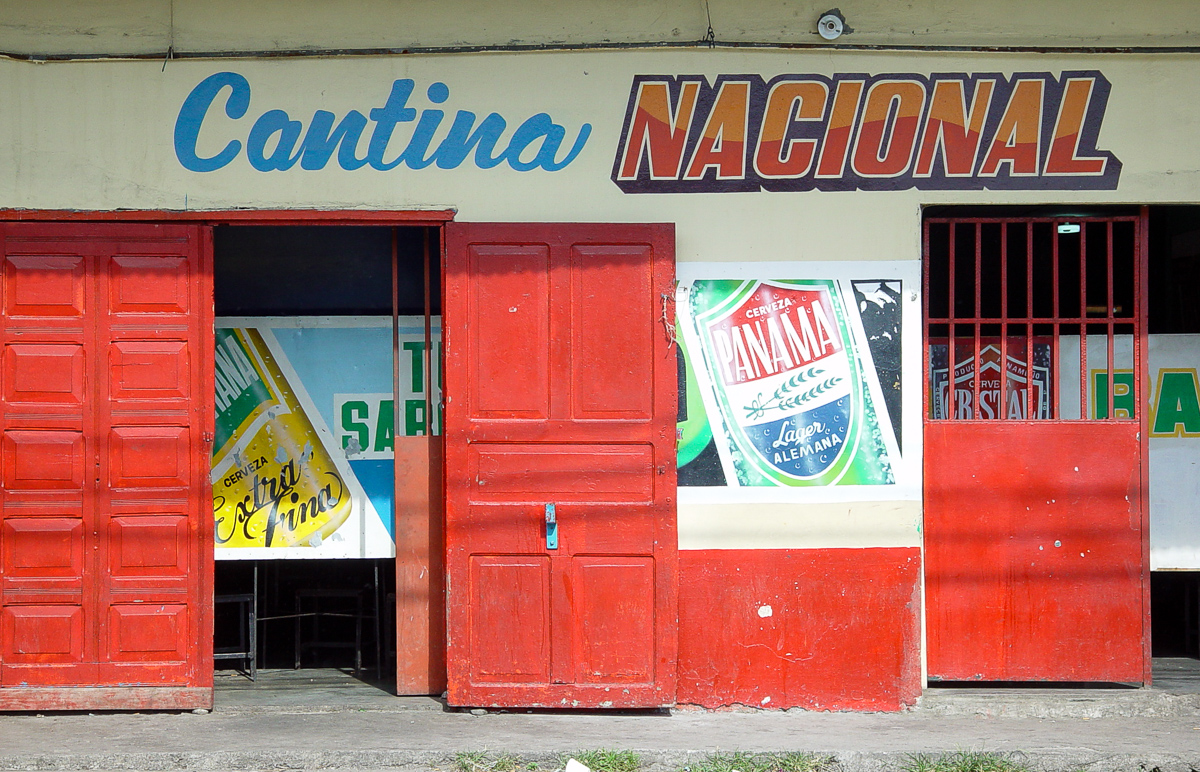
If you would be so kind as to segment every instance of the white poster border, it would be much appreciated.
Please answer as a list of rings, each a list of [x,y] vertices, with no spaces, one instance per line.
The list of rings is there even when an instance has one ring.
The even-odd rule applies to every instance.
[[[869,501],[920,501],[922,497],[922,353],[920,260],[906,261],[819,261],[681,262],[676,265],[677,286],[676,299],[681,331],[692,357],[704,359],[703,349],[690,318],[688,294],[694,281],[709,279],[772,280],[834,280],[851,319],[851,329],[859,356],[871,357],[853,298],[850,281],[897,280],[902,282],[901,315],[901,363],[903,374],[901,421],[904,452],[893,457],[894,485],[844,485],[798,487],[679,486],[679,504],[801,503],[830,503]],[[726,430],[707,378],[708,366],[694,368],[702,386],[700,395],[714,432]],[[870,377],[871,395],[881,413],[884,409],[876,378]],[[726,453],[719,453],[726,480],[737,479]],[[896,445],[889,444],[889,454]]]

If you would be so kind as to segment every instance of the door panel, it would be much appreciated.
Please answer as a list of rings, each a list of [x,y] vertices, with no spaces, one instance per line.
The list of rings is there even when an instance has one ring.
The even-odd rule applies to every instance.
[[[110,647],[109,659],[113,662],[182,662],[186,659],[187,639],[187,606],[180,604],[139,604],[114,604],[109,607],[108,627]]]
[[[6,400],[12,403],[45,404],[60,404],[75,408],[83,402],[84,376],[84,348],[75,344],[24,344],[14,343],[5,349],[3,378]]]
[[[675,420],[676,359],[662,319],[673,293],[673,234],[668,225],[448,225],[445,279],[448,675],[451,704],[576,707],[651,707],[674,703],[676,635]]]
[[[1136,424],[1054,424],[989,427],[973,423],[945,423],[926,430],[926,544],[930,674],[944,680],[1137,682],[1142,680],[1141,533],[1140,470]]]
[[[0,572],[5,584],[17,589],[25,579],[32,585],[47,582],[57,591],[78,591],[82,588],[83,565],[83,542],[82,525],[78,519],[10,517],[0,524]]]
[[[3,242],[0,398],[0,687],[22,687],[15,701],[29,705],[39,687],[116,686],[186,686],[171,693],[181,708],[211,702],[211,521],[205,506],[211,420],[205,385],[211,371],[211,274],[204,230],[193,226],[54,224],[13,224],[0,227]],[[69,704],[74,698],[47,691],[46,704]],[[6,690],[0,688],[0,708],[6,704]],[[135,708],[144,695],[124,704]]]
[[[78,491],[82,488],[84,476],[84,437],[82,432],[58,430],[13,430],[5,433],[3,440],[3,458],[4,466],[2,478],[4,488],[12,491],[25,490],[35,491],[48,489]]]
[[[80,319],[84,316],[86,269],[83,255],[61,254],[47,254],[25,255],[9,251],[5,264],[6,304],[6,316],[13,319],[26,318],[43,320]]]
[[[471,558],[471,642],[470,651],[471,681],[483,683],[545,683],[549,676],[549,613],[548,590],[551,560],[544,556],[520,557],[476,555]],[[505,592],[495,592],[499,588],[505,588]]]
[[[526,501],[530,490],[536,490],[556,501],[613,501],[652,504],[654,489],[654,446],[613,446],[586,444],[579,445],[518,443],[492,444],[475,443],[471,450],[477,488],[473,501],[494,502],[498,500]]]
[[[114,342],[111,348],[112,359],[109,364],[112,382],[109,389],[112,397],[123,402],[141,400],[159,401],[172,399],[186,401],[190,396],[189,384],[190,365],[187,344],[183,341],[139,340],[124,340]]]
[[[486,245],[470,245],[469,262],[471,275],[481,279],[470,295],[465,328],[470,337],[475,378],[470,382],[471,396],[469,403],[473,418],[484,419],[494,417],[505,419],[545,420],[550,411],[550,373],[549,350],[543,346],[530,347],[529,341],[546,341],[549,330],[549,249],[543,245]]]
[[[148,255],[113,254],[109,267],[109,305],[111,314],[120,316],[135,315],[135,322],[144,320],[144,314],[186,315],[189,310],[189,278],[194,265],[185,257],[166,254],[153,254],[158,250],[151,248]]]
[[[573,560],[574,595],[578,603],[578,613],[571,615],[576,668],[575,681],[581,683],[650,683],[654,681],[653,634],[655,617],[654,598],[654,562],[651,558],[579,557]]]
[[[4,608],[0,640],[6,652],[6,664],[68,664],[81,663],[83,659],[83,615],[81,607],[69,605],[42,605],[30,604]]]
[[[153,514],[131,513],[114,515],[110,520],[110,532],[109,573],[114,580],[121,579],[151,578],[185,580],[189,570],[188,551],[182,547],[187,545],[188,525],[186,514],[166,515],[157,514],[159,509],[150,510]]]
[[[647,245],[576,245],[572,251],[572,352],[571,371],[573,402],[572,418],[581,419],[621,419],[647,421],[654,415],[654,369],[634,366],[653,346],[655,333],[661,334],[662,301],[660,297],[656,313],[653,286],[653,250]],[[596,367],[599,362],[614,363],[614,367]]]

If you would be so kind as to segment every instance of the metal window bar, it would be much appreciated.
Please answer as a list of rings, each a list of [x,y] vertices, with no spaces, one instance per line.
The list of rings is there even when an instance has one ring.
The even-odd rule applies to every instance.
[[[1088,217],[1014,217],[926,218],[923,224],[925,270],[923,278],[926,344],[924,378],[927,419],[933,420],[931,328],[938,325],[946,330],[947,402],[943,420],[1143,420],[1145,411],[1141,398],[1145,390],[1141,373],[1145,341],[1143,281],[1146,224],[1144,216]],[[1078,328],[1079,350],[1078,370],[1080,419],[1064,419],[1059,411],[1062,370],[1062,327]],[[1079,223],[1079,306],[1077,315],[1064,314],[1062,303],[1061,263],[1064,256],[1059,225]],[[982,306],[983,225],[999,224],[1000,314],[985,317]],[[1000,402],[994,418],[985,418],[982,409],[982,354],[986,337],[983,333],[984,325],[1000,327]],[[1024,419],[1010,418],[1004,406],[1008,387],[1008,339],[1014,325],[1024,329],[1025,380]],[[1130,327],[1133,352],[1132,414],[1118,418],[1116,407],[1116,339],[1118,325]],[[959,226],[971,227],[974,236],[973,307],[969,316],[958,315],[957,239]],[[1035,225],[1050,227],[1049,259],[1052,288],[1049,315],[1038,315],[1034,304],[1034,272],[1043,256],[1036,259]],[[1095,316],[1088,309],[1088,237],[1089,225],[1099,225],[1094,236],[1104,235],[1105,304],[1094,306]],[[1025,245],[1024,307],[1021,314],[1010,314],[1009,227],[1023,229]],[[934,317],[931,311],[931,255],[933,240],[943,232],[933,225],[945,225],[946,278],[947,282],[946,317]],[[954,372],[962,327],[969,327],[973,359],[970,404],[959,416],[954,393]],[[1098,417],[1100,396],[1091,385],[1087,340],[1090,325],[1105,330],[1105,413]],[[1048,414],[1042,418],[1035,387],[1035,327],[1050,328]],[[1127,223],[1133,228],[1132,252],[1122,264],[1131,266],[1130,276],[1117,277],[1115,232],[1118,223]],[[1119,281],[1132,282],[1132,312],[1119,318],[1115,292]],[[1089,394],[1097,409],[1095,417],[1089,409]],[[965,302],[971,293],[961,293]]]
[[[957,298],[957,288],[955,272],[956,264],[956,223],[952,222],[949,225],[949,246],[948,269],[949,286],[947,340],[947,360],[949,371],[949,388],[947,396],[946,416],[954,415],[956,410],[953,372],[957,354],[955,321]]]
[[[1080,365],[1079,369],[1080,389],[1080,415],[1081,419],[1089,416],[1088,405],[1088,384],[1089,361],[1087,351],[1088,323],[1087,306],[1087,267],[1086,263],[1087,243],[1087,230],[1086,223],[1080,223],[1080,272],[1080,307],[1079,311],[1081,319],[1080,326]]]
[[[929,269],[930,222],[926,220],[922,225],[922,239],[925,268],[922,272],[922,294],[923,316],[925,320],[923,354],[924,389],[925,395],[925,414],[931,418],[934,411],[934,404],[932,400],[928,383],[931,366],[931,347],[929,334],[930,302],[930,294],[929,290],[930,282]]]
[[[1061,293],[1060,288],[1060,255],[1058,233],[1059,220],[1055,220],[1052,224],[1052,281],[1053,285],[1052,300],[1052,310],[1055,321],[1053,325],[1053,333],[1050,356],[1053,368],[1061,363],[1061,347],[1060,343],[1061,325],[1057,320],[1061,315],[1060,306]],[[1057,372],[1051,372],[1054,377],[1050,378],[1051,396],[1051,417],[1058,417],[1062,414],[1059,408],[1060,400],[1060,380]]]
[[[1008,384],[1007,373],[1009,325],[1007,321],[1009,311],[1008,300],[1008,224],[1003,222],[1000,226],[1001,240],[1001,269],[1000,273],[1001,289],[1001,313],[1000,336],[1001,399],[1006,405],[1008,398]]]
[[[1134,360],[1133,364],[1134,376],[1132,380],[1133,402],[1136,412],[1142,414],[1141,427],[1142,437],[1148,437],[1148,411],[1144,409],[1142,403],[1143,383],[1149,377],[1148,368],[1144,366],[1143,355],[1148,353],[1148,327],[1146,323],[1146,273],[1148,269],[1148,207],[1142,207],[1141,216],[1134,222],[1134,287],[1132,317],[1132,329]],[[1143,442],[1143,490],[1149,490],[1148,465],[1148,443]],[[1145,540],[1145,565],[1149,565],[1148,540]],[[1148,386],[1145,394],[1149,395]],[[1149,592],[1147,583],[1147,598]]]
[[[1026,367],[1026,385],[1025,394],[1026,400],[1025,418],[1032,421],[1036,414],[1033,409],[1034,379],[1033,343],[1034,327],[1032,320],[1034,316],[1034,291],[1033,277],[1034,267],[1033,254],[1034,250],[1033,223],[1026,223],[1027,238],[1026,261],[1026,312],[1031,320],[1025,327],[1026,353],[1025,359]],[[1002,367],[1002,380],[1007,383],[1007,362],[1003,362]],[[1051,378],[1055,375],[1053,362],[1049,371]]]
[[[1114,373],[1114,347],[1115,329],[1114,316],[1115,312],[1113,267],[1113,224],[1110,220],[1106,225],[1106,264],[1107,268],[1106,303],[1106,314],[1108,319],[1106,327],[1107,344],[1106,361],[1106,403],[1109,417],[1116,417]]]
[[[981,355],[981,325],[976,323],[973,327],[974,335],[974,348],[973,359],[975,363],[973,383],[972,416],[982,417],[981,405],[980,401],[982,378]],[[982,225],[977,223],[974,227],[975,243],[974,266],[974,301],[973,314],[977,317],[982,317],[981,295],[982,233]],[[1002,376],[1001,383],[1005,382]],[[1004,365],[1002,360],[1001,369]]]

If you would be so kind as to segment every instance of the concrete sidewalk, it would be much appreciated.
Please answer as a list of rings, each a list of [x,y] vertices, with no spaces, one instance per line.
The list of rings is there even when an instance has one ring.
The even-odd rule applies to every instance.
[[[13,715],[0,717],[0,770],[108,770],[453,769],[455,753],[466,751],[509,752],[554,771],[562,753],[599,748],[638,750],[647,768],[666,771],[692,765],[713,751],[810,751],[833,756],[841,771],[899,769],[913,754],[981,750],[1010,753],[1037,770],[1200,770],[1200,694],[1171,694],[1159,689],[1024,690],[1024,694],[943,689],[925,699],[933,704],[898,714],[680,711],[641,714],[491,713],[482,715],[446,710],[439,701],[426,698],[397,698],[340,674],[316,670],[262,678],[258,686],[232,676],[219,676],[217,705],[212,714],[121,714]],[[988,704],[1011,705],[1005,710],[988,710]]]

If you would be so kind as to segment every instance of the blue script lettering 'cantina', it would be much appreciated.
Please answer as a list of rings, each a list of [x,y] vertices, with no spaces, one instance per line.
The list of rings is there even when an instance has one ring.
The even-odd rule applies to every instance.
[[[733,444],[729,449],[741,485],[887,484],[893,482],[890,466],[878,440],[878,422],[863,386],[863,378],[840,303],[830,282],[769,281],[751,282],[705,281],[693,284],[691,301],[721,412]]]
[[[476,113],[459,109],[440,143],[433,142],[446,117],[444,111],[431,106],[420,111],[408,105],[416,85],[412,79],[395,79],[385,103],[366,112],[350,110],[340,118],[327,110],[316,110],[306,124],[280,109],[265,110],[249,125],[244,141],[230,137],[220,150],[208,156],[199,153],[201,131],[218,131],[204,126],[207,117],[222,106],[226,117],[241,122],[251,105],[251,83],[236,72],[219,72],[201,81],[183,102],[174,127],[174,149],[181,166],[193,172],[212,172],[227,166],[243,152],[252,168],[262,172],[290,170],[296,165],[305,170],[321,170],[336,156],[337,165],[348,171],[368,166],[382,172],[404,165],[413,170],[434,166],[440,169],[455,169],[470,157],[477,168],[488,169],[505,164],[517,171],[559,171],[571,163],[583,149],[591,133],[591,124],[582,124],[568,150],[563,150],[568,131],[544,112],[528,117],[507,136],[508,120],[493,111],[478,122]],[[451,95],[446,83],[434,82],[426,88],[426,99],[433,105],[445,104]],[[395,135],[401,124],[414,124],[406,140]]]

